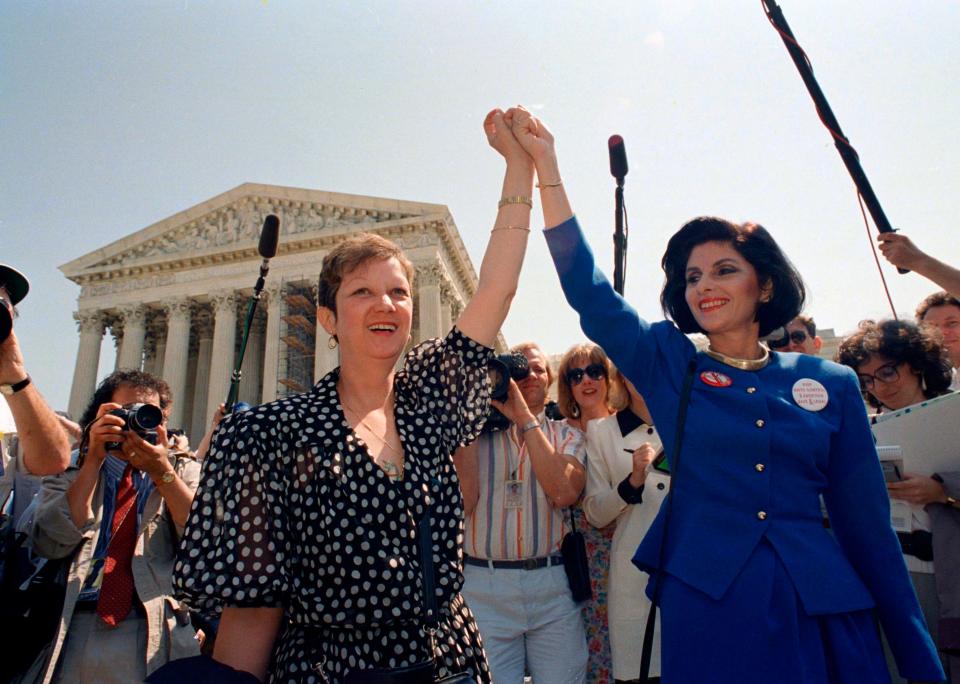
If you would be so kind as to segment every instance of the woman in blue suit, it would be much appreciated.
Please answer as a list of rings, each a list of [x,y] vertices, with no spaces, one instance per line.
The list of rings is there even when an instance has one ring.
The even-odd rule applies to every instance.
[[[764,228],[754,224],[738,225],[716,218],[694,219],[671,238],[662,263],[667,278],[660,300],[671,321],[646,323],[611,287],[596,265],[565,196],[551,133],[525,110],[513,123],[514,133],[536,164],[549,246],[567,299],[580,314],[583,331],[604,350],[644,396],[671,459],[682,386],[688,373],[693,377],[681,456],[669,498],[674,499],[668,534],[664,526],[666,503],[636,553],[633,563],[654,577],[662,567],[662,680],[665,684],[698,682],[776,684],[835,682],[858,684],[889,681],[874,619],[879,618],[903,675],[914,681],[940,681],[944,677],[889,522],[889,503],[856,378],[850,369],[807,355],[769,352],[758,339],[793,318],[803,306],[803,281]],[[711,344],[700,354],[684,333],[705,332]],[[833,530],[823,529],[819,496],[826,500]]]

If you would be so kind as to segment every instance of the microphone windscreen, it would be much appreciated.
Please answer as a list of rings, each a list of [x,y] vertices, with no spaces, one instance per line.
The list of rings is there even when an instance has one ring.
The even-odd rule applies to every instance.
[[[268,259],[273,258],[276,254],[278,248],[279,234],[279,220],[276,215],[270,214],[265,217],[262,229],[258,249],[259,253],[263,258]]]
[[[616,134],[609,137],[608,142],[611,174],[617,179],[621,179],[627,175],[628,169],[626,154],[623,138]]]

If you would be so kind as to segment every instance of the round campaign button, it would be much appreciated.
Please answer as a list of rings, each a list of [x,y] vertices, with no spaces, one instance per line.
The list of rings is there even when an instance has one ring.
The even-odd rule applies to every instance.
[[[811,411],[819,411],[826,407],[828,403],[828,396],[826,388],[819,382],[813,379],[807,378],[802,378],[794,383],[792,390],[792,396],[797,405],[806,410]]]
[[[732,381],[730,377],[717,371],[705,371],[700,374],[701,381],[708,386],[721,388],[732,386]]]

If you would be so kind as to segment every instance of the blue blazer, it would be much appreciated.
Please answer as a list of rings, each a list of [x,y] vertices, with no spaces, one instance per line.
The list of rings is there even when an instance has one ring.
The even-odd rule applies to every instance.
[[[665,572],[720,601],[759,543],[765,539],[778,553],[809,616],[856,611],[875,607],[901,672],[914,679],[935,679],[940,666],[891,525],[888,497],[855,373],[847,367],[806,355],[771,352],[770,364],[756,372],[738,370],[697,352],[691,341],[670,322],[646,323],[613,289],[596,265],[575,218],[545,233],[567,300],[579,314],[584,333],[601,347],[644,396],[671,461],[681,386],[690,360],[697,362],[684,433],[679,469],[669,497],[676,497],[665,554]],[[664,506],[636,552],[633,563],[650,573],[659,565]],[[807,410],[794,401],[793,386],[800,379],[815,380],[826,389],[827,404],[819,410]],[[823,527],[819,495],[825,497],[833,532]]]

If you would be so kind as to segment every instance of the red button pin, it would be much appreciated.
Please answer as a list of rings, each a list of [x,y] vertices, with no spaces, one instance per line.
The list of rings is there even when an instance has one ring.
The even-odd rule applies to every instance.
[[[701,381],[708,386],[721,388],[730,386],[733,384],[730,377],[722,373],[715,371],[705,371],[700,374]]]

